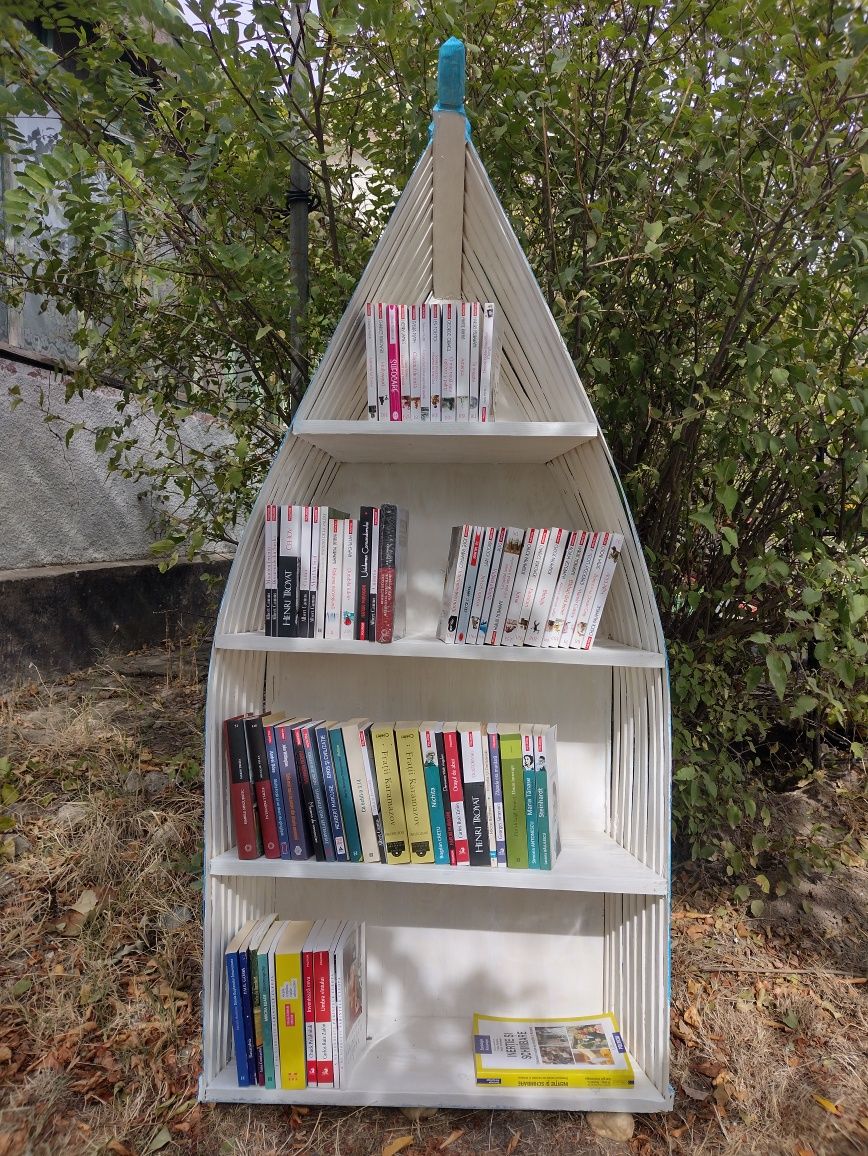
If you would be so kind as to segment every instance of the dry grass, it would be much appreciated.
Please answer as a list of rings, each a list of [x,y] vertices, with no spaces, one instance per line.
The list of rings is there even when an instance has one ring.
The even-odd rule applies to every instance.
[[[748,919],[727,901],[727,886],[691,869],[677,875],[673,939],[673,1069],[677,1105],[669,1116],[637,1118],[634,1137],[627,1143],[598,1138],[582,1114],[442,1111],[413,1123],[398,1111],[207,1108],[195,1102],[199,1060],[199,844],[202,796],[198,773],[203,692],[192,649],[122,659],[61,681],[22,688],[0,702],[0,753],[8,755],[19,799],[14,805],[16,842],[0,865],[0,1156],[200,1154],[204,1156],[370,1156],[405,1135],[413,1138],[405,1156],[490,1154],[494,1156],[565,1156],[572,1153],[731,1156],[848,1156],[868,1152],[868,1100],[865,1090],[867,1024],[865,970],[867,871],[854,860],[833,879],[802,884],[801,893],[769,905],[762,919]],[[843,807],[864,830],[865,787],[855,779],[833,783],[811,808]],[[156,771],[159,794],[140,789]]]

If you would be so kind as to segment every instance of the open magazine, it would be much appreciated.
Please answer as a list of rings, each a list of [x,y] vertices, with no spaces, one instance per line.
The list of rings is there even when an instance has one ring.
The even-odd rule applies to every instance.
[[[632,1087],[634,1082],[632,1067],[614,1017],[610,1012],[595,1016],[566,1019],[492,1017],[479,1014],[474,1015],[473,1043],[476,1085],[513,1087],[528,1086],[557,1087]]]

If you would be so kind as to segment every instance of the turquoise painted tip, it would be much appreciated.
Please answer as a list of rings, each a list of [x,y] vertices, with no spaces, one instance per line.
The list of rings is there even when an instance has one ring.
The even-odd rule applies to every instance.
[[[438,63],[438,99],[436,107],[438,111],[450,111],[464,114],[465,74],[465,48],[463,42],[452,36],[440,47]]]

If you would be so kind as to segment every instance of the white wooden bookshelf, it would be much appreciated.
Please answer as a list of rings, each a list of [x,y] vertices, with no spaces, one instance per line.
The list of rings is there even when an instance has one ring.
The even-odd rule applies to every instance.
[[[207,691],[203,1005],[204,1031],[200,1097],[208,1101],[540,1109],[658,1111],[672,1106],[668,1069],[670,734],[665,644],[640,544],[603,436],[550,313],[457,112],[435,112],[435,134],[407,185],[339,324],[255,504],[231,569],[217,623]],[[237,860],[221,735],[225,717],[261,709],[336,719],[465,719],[557,723],[562,853],[551,871]],[[337,1090],[273,1091],[237,1087],[223,958],[224,946],[246,918],[272,910],[285,918],[351,917],[367,922],[370,1047],[348,1086]],[[451,526],[463,523],[617,530],[626,540],[596,644],[590,652],[447,645],[435,639]],[[268,502],[326,504],[356,515],[360,505],[396,502],[410,509],[408,637],[390,645],[265,637],[263,630],[264,507]],[[495,301],[502,317],[503,357],[495,423],[482,427],[387,426],[365,420],[364,305],[367,300],[419,301],[431,298]],[[476,1088],[471,1048],[473,1012],[512,1016],[589,1015],[614,1011],[637,1074],[634,1088],[619,1090]]]

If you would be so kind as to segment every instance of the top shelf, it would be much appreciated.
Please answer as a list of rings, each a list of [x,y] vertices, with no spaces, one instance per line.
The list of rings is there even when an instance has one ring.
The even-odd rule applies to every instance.
[[[328,454],[337,461],[348,463],[544,464],[598,435],[598,424],[582,422],[396,423],[366,421],[308,420],[296,420],[292,427],[293,434]]]

